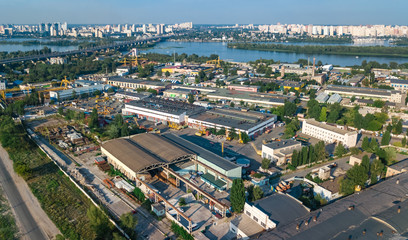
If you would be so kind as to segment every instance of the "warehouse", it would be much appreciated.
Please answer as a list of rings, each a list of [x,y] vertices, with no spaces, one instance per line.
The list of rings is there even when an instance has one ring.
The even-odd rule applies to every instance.
[[[324,141],[328,143],[333,143],[335,142],[340,143],[348,147],[352,147],[356,146],[357,140],[357,135],[358,135],[356,131],[349,131],[332,126],[324,123],[318,122],[313,119],[307,119],[303,120],[302,129],[302,133],[316,138]]]
[[[277,164],[278,166],[283,165],[290,161],[294,150],[300,151],[302,147],[301,143],[297,141],[289,139],[288,140],[276,141],[267,144],[263,144],[262,147],[262,158],[266,159],[270,159],[272,163],[273,162]]]
[[[200,129],[207,128],[212,128],[219,129],[224,128],[228,130],[234,129],[238,132],[245,133],[249,136],[255,136],[262,134],[264,130],[274,124],[277,120],[277,116],[272,114],[262,114],[264,113],[250,111],[244,112],[238,110],[228,109],[223,109],[215,108],[205,112],[201,112],[194,115],[190,115],[188,118],[188,123],[189,127]]]
[[[120,100],[139,100],[147,98],[151,96],[152,94],[148,92],[141,92],[141,93],[130,91],[119,91],[113,96],[116,98]]]
[[[191,142],[185,139],[173,134],[166,134],[162,136],[170,140],[176,144],[184,147],[195,154],[196,154],[197,158],[197,163],[196,167],[198,171],[201,171],[210,175],[216,180],[220,180],[224,182],[227,186],[225,187],[230,187],[232,183],[231,179],[240,178],[242,177],[242,167],[239,166],[223,158],[218,155]],[[208,180],[211,181],[211,179]]]
[[[105,85],[99,84],[97,85],[91,85],[93,86],[74,88],[65,90],[57,91],[50,91],[50,99],[55,100],[55,101],[59,99],[60,100],[69,99],[73,97],[73,92],[78,97],[83,94],[87,94],[91,95],[92,94],[96,91],[102,91],[100,92],[107,90],[109,87],[109,85]]]
[[[157,91],[158,93],[163,91],[166,89],[170,88],[171,84],[172,83],[168,83],[159,81],[150,81],[138,79],[133,79],[121,77],[112,77],[107,80],[108,85],[119,87],[121,88],[132,89],[136,90],[137,89],[153,89]]]
[[[243,102],[247,104],[252,105],[270,108],[270,107],[283,106],[286,101],[293,102],[295,99],[295,97],[291,97],[266,93],[257,93],[245,92],[231,91],[227,89],[218,89],[217,91],[206,94],[208,99],[214,101],[225,101],[234,102],[235,104],[239,104]]]
[[[132,101],[125,104],[125,108],[121,110],[123,115],[137,115],[137,117],[145,119],[156,122],[171,122],[183,125],[186,121],[187,116],[205,111],[205,108],[198,106],[178,101],[169,101],[164,99],[156,98],[149,98],[137,101]]]
[[[406,90],[404,91],[408,90],[408,80],[396,79],[391,79],[390,82],[390,86],[394,88],[396,90]]]
[[[327,102],[329,104],[340,103],[342,101],[342,97],[338,94],[336,93],[332,95],[331,95]]]
[[[382,89],[367,88],[359,87],[342,86],[336,85],[328,85],[325,91],[327,94],[336,93],[337,93],[342,96],[352,96],[376,99],[398,103],[401,103],[402,98],[401,91]]]
[[[183,100],[187,100],[190,93],[191,95],[192,91],[188,89],[179,89],[175,88],[177,89],[169,89],[163,92],[163,97],[168,98],[173,98]]]
[[[132,180],[136,179],[138,173],[141,173],[161,167],[168,166],[170,164],[193,159],[195,155],[186,149],[172,143],[168,140],[158,135],[154,134],[145,133],[136,135],[130,138],[121,138],[108,141],[102,144],[101,149],[102,153],[107,156],[108,162],[123,173],[127,177]]]

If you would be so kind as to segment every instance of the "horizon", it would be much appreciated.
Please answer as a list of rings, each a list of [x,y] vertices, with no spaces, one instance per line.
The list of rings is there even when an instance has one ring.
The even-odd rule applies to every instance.
[[[366,0],[355,1],[351,0],[345,0],[340,3],[336,3],[328,1],[324,2],[313,0],[306,2],[299,0],[289,0],[284,2],[265,0],[257,0],[252,2],[237,0],[233,2],[226,0],[197,0],[193,2],[185,0],[159,0],[152,2],[143,2],[126,0],[119,3],[103,0],[89,0],[85,1],[73,0],[68,2],[45,0],[34,1],[22,0],[16,0],[12,1],[0,0],[0,2],[5,10],[0,17],[1,24],[36,24],[46,22],[58,22],[65,21],[71,24],[104,24],[108,21],[112,24],[133,23],[137,24],[150,23],[167,23],[190,22],[201,24],[275,24],[279,22],[290,22],[319,25],[408,25],[405,11],[408,7],[408,2],[403,0],[396,0],[388,1],[374,0],[370,1]]]

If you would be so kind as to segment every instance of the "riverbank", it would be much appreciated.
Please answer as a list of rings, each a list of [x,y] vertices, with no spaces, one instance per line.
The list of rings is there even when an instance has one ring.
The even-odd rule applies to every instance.
[[[227,48],[246,50],[266,51],[275,52],[295,53],[304,54],[318,54],[333,55],[356,56],[379,57],[389,57],[408,58],[408,47],[396,47],[374,46],[351,46],[329,45],[324,46],[314,45],[307,45],[303,46],[295,45],[271,44],[247,43],[228,43]]]

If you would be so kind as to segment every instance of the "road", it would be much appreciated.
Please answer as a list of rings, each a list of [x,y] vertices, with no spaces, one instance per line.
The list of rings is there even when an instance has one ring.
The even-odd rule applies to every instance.
[[[15,183],[15,177],[13,173],[11,174],[9,173],[10,169],[6,167],[5,161],[12,161],[1,153],[0,160],[0,182],[6,196],[9,201],[14,213],[16,217],[17,223],[20,228],[20,232],[22,236],[22,239],[30,239],[34,240],[51,239],[45,235],[35,220],[28,207]]]

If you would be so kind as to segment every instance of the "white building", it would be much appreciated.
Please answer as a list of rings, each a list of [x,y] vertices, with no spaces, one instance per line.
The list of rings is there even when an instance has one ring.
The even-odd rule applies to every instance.
[[[6,88],[6,81],[0,81],[0,90],[5,90]]]
[[[285,140],[281,141],[277,141],[262,145],[262,158],[270,159],[271,161],[276,163],[278,166],[281,165],[285,164],[290,160],[294,150],[301,150],[302,147],[300,142],[292,140]]]
[[[276,223],[271,220],[268,215],[254,205],[252,207],[249,203],[245,203],[244,208],[244,213],[234,219],[230,223],[230,231],[236,234],[238,239],[248,239],[252,236],[262,231],[266,230],[270,230],[276,227]]]
[[[384,101],[388,101],[397,103],[401,103],[402,97],[402,95],[400,91],[384,89],[369,88],[361,87],[355,87],[335,85],[328,85],[324,92],[328,94],[337,93],[342,96],[349,96],[347,97],[355,96],[358,98],[363,98],[379,99]]]
[[[93,86],[74,88],[65,90],[57,91],[50,91],[50,99],[56,100],[60,99],[61,100],[72,98],[74,92],[77,97],[78,97],[82,94],[86,93],[87,94],[91,95],[92,94],[96,91],[103,91],[107,89],[109,85],[105,85],[107,86],[100,84],[96,85],[91,85]]]
[[[333,143],[335,142],[340,143],[348,147],[352,147],[356,146],[357,140],[357,135],[358,135],[356,131],[349,131],[342,129],[323,123],[317,121],[312,119],[303,120],[302,129],[302,133],[316,138],[324,141],[327,143]]]

